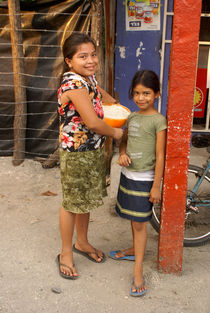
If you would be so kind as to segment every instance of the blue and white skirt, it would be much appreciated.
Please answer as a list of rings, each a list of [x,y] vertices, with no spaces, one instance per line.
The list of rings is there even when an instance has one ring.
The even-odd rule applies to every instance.
[[[144,174],[136,177],[133,173],[123,168],[120,179],[120,183],[118,191],[116,209],[117,214],[123,218],[125,218],[134,221],[141,222],[145,222],[150,220],[152,216],[152,204],[149,200],[151,187],[152,187],[154,175],[153,170],[151,175],[150,175],[145,178]],[[134,179],[130,178],[134,176]],[[141,180],[138,180],[139,176]]]

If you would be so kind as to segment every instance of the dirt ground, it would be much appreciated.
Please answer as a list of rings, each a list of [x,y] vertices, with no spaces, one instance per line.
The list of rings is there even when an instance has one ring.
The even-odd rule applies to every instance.
[[[144,270],[148,291],[145,297],[139,298],[133,298],[129,296],[132,275],[133,261],[115,261],[107,257],[106,263],[96,264],[75,253],[75,260],[80,276],[77,281],[65,280],[59,276],[55,259],[60,250],[61,245],[58,222],[59,207],[61,203],[61,190],[59,168],[43,169],[40,163],[32,160],[26,160],[19,166],[13,167],[11,157],[0,157],[0,201],[1,205],[0,216],[0,232],[1,240],[0,259],[0,313],[116,313],[132,312],[157,313],[210,313],[210,307],[210,245],[193,248],[183,248],[183,270],[181,276],[163,274],[157,271],[157,247],[158,235],[149,224],[149,235],[144,265]],[[109,250],[122,249],[131,246],[131,235],[129,222],[110,214],[109,205],[109,197],[106,197],[104,205],[92,213],[89,231],[89,239],[93,245],[100,248],[107,254]]]

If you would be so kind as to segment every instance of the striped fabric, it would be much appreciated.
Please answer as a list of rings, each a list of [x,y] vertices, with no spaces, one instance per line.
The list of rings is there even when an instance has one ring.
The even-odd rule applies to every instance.
[[[127,178],[125,175],[121,173],[120,184],[118,191],[117,201],[116,206],[116,210],[119,215],[123,218],[139,222],[145,222],[150,220],[152,215],[152,204],[149,200],[150,190],[154,181],[138,181]]]

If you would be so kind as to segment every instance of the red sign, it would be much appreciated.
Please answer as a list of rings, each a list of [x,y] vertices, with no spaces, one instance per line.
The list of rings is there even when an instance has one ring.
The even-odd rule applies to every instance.
[[[207,69],[205,68],[198,68],[197,71],[197,75],[196,88],[194,98],[194,117],[199,118],[204,118],[206,100],[207,92]]]

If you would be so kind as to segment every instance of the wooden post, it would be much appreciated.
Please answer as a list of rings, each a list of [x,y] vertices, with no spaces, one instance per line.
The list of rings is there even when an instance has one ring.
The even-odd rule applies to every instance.
[[[115,43],[115,19],[116,5],[116,1],[114,1],[104,0],[105,10],[105,36],[106,40],[105,45],[105,52],[106,56],[105,65],[105,73],[106,77],[107,89],[108,93],[112,95],[113,97],[114,91],[114,63]]]
[[[99,60],[99,65],[96,74],[97,80],[101,88],[104,88],[104,57],[103,42],[103,38],[102,34],[103,30],[102,20],[103,16],[103,12],[102,8],[103,8],[102,2],[103,1],[99,0],[96,2],[92,2],[92,8],[93,15],[91,21],[91,37],[95,40],[97,48],[97,53]]]
[[[11,32],[12,53],[13,59],[14,85],[15,101],[16,102],[15,106],[14,129],[14,146],[13,161],[13,165],[18,165],[22,163],[24,159],[25,153],[25,132],[27,118],[26,117],[26,93],[24,85],[24,78],[22,74],[24,71],[24,67],[22,41],[22,32],[20,31],[21,27],[20,8],[19,0],[8,0],[9,20],[10,20]]]
[[[102,34],[103,28],[102,22],[103,16],[103,2],[104,1],[100,0],[92,3],[94,15],[92,16],[91,27],[91,37],[95,39],[97,47],[97,51],[99,58],[99,68],[97,72],[96,73],[97,79],[100,87],[104,88],[105,84],[106,86],[105,79],[106,79],[105,74],[105,67],[104,62],[105,64],[104,55],[103,38]],[[110,161],[112,154],[113,141],[111,137],[108,136],[106,139],[105,146],[105,157],[106,169],[107,173],[109,173],[110,167]],[[113,86],[112,88],[108,88],[107,92],[111,94],[113,93],[112,90]],[[106,43],[106,46],[110,45]]]
[[[191,132],[193,113],[194,93],[196,81],[197,61],[201,8],[202,0],[174,0],[174,14],[171,53],[169,81],[169,91],[167,111],[168,125],[167,140],[166,163],[164,178],[163,201],[161,215],[158,258],[158,266],[160,270],[166,273],[179,273],[182,269],[183,240],[184,236],[185,213],[187,190],[187,173],[189,158]]]
[[[105,82],[106,90],[112,97],[114,94],[114,60],[115,38],[115,19],[116,1],[114,1],[104,0],[105,22],[105,72],[104,70],[105,78]],[[110,161],[112,156],[113,150],[113,140],[111,137],[107,137],[105,145],[105,156],[107,172],[109,173],[110,169]]]

